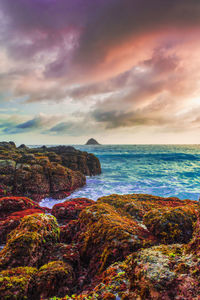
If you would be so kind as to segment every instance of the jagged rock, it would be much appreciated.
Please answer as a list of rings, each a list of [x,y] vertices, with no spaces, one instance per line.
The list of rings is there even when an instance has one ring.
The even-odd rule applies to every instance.
[[[82,187],[86,181],[85,175],[95,175],[101,173],[101,168],[99,160],[92,154],[86,152],[82,152],[70,146],[60,146],[47,148],[46,146],[38,148],[29,148],[22,144],[18,149],[13,143],[1,142],[0,145],[0,196],[12,195],[17,196],[24,196],[31,197],[34,201],[39,201],[45,197],[49,197],[64,198],[77,188]]]

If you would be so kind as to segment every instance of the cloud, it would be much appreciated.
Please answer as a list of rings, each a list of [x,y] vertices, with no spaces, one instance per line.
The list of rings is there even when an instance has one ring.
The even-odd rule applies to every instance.
[[[36,131],[38,131],[40,132],[46,128],[49,128],[59,120],[63,117],[59,116],[53,115],[46,115],[41,113],[37,116],[36,116],[32,119],[30,119],[24,122],[18,122],[17,124],[14,122],[4,122],[2,125],[3,128],[4,126],[3,133],[6,134],[18,134]]]
[[[199,120],[194,107],[193,99],[198,99],[200,91],[200,60],[199,56],[200,46],[199,38],[200,28],[200,3],[196,0],[162,0],[154,0],[150,1],[142,0],[71,0],[67,1],[47,0],[8,0],[0,0],[0,15],[2,22],[0,30],[0,102],[11,103],[10,107],[18,106],[19,120],[13,123],[4,119],[4,124],[0,124],[4,134],[26,134],[30,132],[41,133],[47,135],[82,135],[86,133],[112,131],[119,128],[148,127],[162,128],[167,130],[193,128],[199,126]],[[50,106],[60,102],[64,103],[60,118],[53,112]],[[25,116],[23,118],[18,103],[20,98],[21,103],[26,102]],[[45,114],[34,115],[45,110]],[[43,103],[49,103],[43,110]],[[37,112],[33,110],[38,106]]]

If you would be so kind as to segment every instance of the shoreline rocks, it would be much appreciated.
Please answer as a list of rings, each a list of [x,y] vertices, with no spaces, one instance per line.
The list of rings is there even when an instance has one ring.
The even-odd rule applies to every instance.
[[[0,298],[7,299],[25,299],[35,300],[56,298],[62,300],[104,299],[113,300],[145,299],[149,300],[170,299],[198,299],[200,295],[199,274],[200,253],[199,248],[200,209],[199,202],[174,198],[166,198],[149,195],[137,194],[130,195],[112,195],[99,198],[97,202],[84,198],[71,199],[54,206],[52,210],[46,210],[30,199],[19,197],[8,197],[0,198],[0,227],[3,221],[18,217],[16,225],[12,228],[8,226],[7,233],[6,245],[0,252]]]
[[[39,201],[46,197],[51,197],[59,199],[67,197],[72,191],[85,185],[86,181],[86,175],[90,176],[100,174],[101,172],[101,168],[99,160],[92,154],[79,151],[72,147],[68,146],[60,146],[48,148],[44,146],[39,148],[28,148],[27,146],[23,145],[17,148],[13,142],[0,142],[0,196],[22,196],[29,197],[36,201]]]

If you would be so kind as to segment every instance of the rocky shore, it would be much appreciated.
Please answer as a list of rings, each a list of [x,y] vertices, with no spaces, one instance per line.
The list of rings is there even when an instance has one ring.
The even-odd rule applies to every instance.
[[[85,185],[86,181],[86,175],[89,176],[96,175],[101,173],[101,167],[98,158],[91,154],[77,150],[70,146],[66,146],[48,147],[44,146],[39,148],[29,148],[24,145],[18,147],[12,142],[0,142],[0,196],[21,196],[29,197],[35,201],[39,201],[46,197],[52,197],[58,199],[64,198],[76,189]]]
[[[6,244],[0,253],[0,299],[28,299],[32,300],[47,299],[86,299],[126,300],[135,299],[199,299],[200,293],[200,235],[199,202],[187,200],[182,201],[177,198],[165,198],[140,194],[130,195],[113,195],[100,198],[97,202],[84,198],[72,199],[56,205],[51,210],[41,207],[35,202],[25,197],[0,197],[0,234],[1,244]]]

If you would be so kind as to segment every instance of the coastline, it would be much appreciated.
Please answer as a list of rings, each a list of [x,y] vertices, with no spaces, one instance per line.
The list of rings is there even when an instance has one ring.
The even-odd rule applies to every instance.
[[[196,299],[200,293],[200,288],[198,284],[200,255],[199,250],[199,219],[200,207],[198,201],[182,200],[176,197],[161,197],[143,193],[119,194],[113,194],[95,199],[84,197],[75,197],[76,191],[68,198],[62,200],[48,208],[37,194],[36,198],[27,197],[27,193],[35,195],[34,184],[38,185],[38,171],[33,173],[35,165],[39,165],[40,174],[46,174],[47,167],[54,166],[50,183],[59,189],[62,180],[70,182],[70,172],[80,173],[81,179],[85,175],[79,171],[71,170],[62,164],[77,162],[74,155],[85,153],[71,148],[61,147],[29,149],[19,151],[13,144],[5,153],[5,147],[10,147],[7,143],[0,153],[2,170],[4,170],[4,187],[1,191],[0,204],[0,242],[1,246],[0,257],[0,295],[2,299],[22,299],[38,300],[42,299],[79,300],[90,299],[98,300],[105,299],[110,300],[149,299]],[[9,187],[12,166],[15,159],[27,176],[25,182],[23,175],[19,174],[23,183],[27,183],[27,189],[24,185],[25,194],[18,189],[17,194],[5,192],[5,183]],[[94,167],[80,164],[81,169],[88,175],[88,169],[92,173],[101,171],[95,167],[98,160],[95,155],[89,154],[94,161]],[[42,168],[38,161],[38,157],[42,158]],[[30,179],[30,174],[34,174],[34,181]],[[57,161],[52,162],[52,158]]]
[[[150,195],[133,194],[131,195],[112,195],[100,198],[97,202],[85,198],[73,199],[55,205],[52,210],[47,210],[28,198],[16,197],[8,197],[0,198],[0,234],[0,238],[6,245],[0,252],[0,294],[3,299],[13,299],[13,293],[17,299],[28,299],[32,300],[47,299],[94,299],[135,299],[139,297],[143,299],[173,299],[177,297],[184,299],[190,299],[191,295],[195,298],[200,294],[199,284],[193,284],[198,281],[199,259],[199,203],[195,201],[158,197]]]

